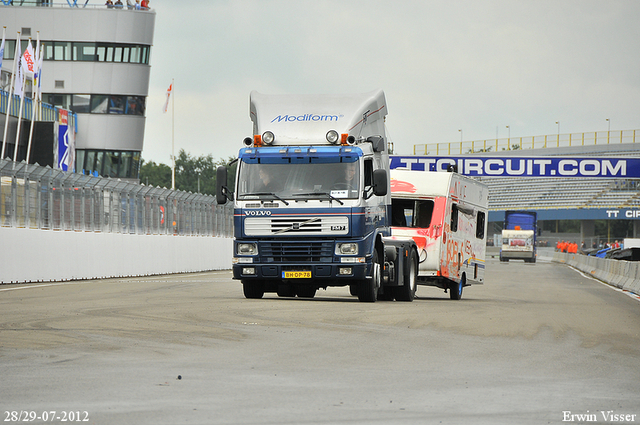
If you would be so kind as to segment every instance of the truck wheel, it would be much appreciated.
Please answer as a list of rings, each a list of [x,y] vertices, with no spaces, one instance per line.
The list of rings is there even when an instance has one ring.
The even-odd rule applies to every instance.
[[[373,256],[372,271],[372,279],[365,279],[359,283],[358,290],[358,297],[359,301],[364,302],[375,302],[377,298],[378,289],[381,283],[381,268],[379,263],[377,250],[374,250]]]
[[[243,281],[243,291],[246,298],[251,299],[260,299],[263,297],[265,290],[265,286],[263,281]]]
[[[451,282],[449,290],[450,295],[450,299],[455,300],[460,300],[462,296],[462,293],[465,280],[465,277],[463,276],[460,281],[461,282],[456,283],[452,281]]]
[[[301,298],[314,298],[314,297],[316,293],[316,288],[312,286],[306,285],[302,286],[297,286],[296,289],[297,296]]]
[[[412,251],[409,262],[409,266],[407,272],[403,277],[404,281],[402,286],[394,288],[395,290],[395,296],[396,300],[401,301],[406,301],[410,302],[414,300],[416,289],[416,282],[418,271],[418,259],[416,251]]]
[[[349,285],[350,295],[355,296],[359,295],[358,294],[358,285],[356,284],[351,284]]]

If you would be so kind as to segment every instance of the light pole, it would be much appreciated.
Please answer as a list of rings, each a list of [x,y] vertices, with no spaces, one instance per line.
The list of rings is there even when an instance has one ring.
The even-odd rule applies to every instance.
[[[608,130],[610,133],[610,120],[608,117],[606,120],[608,124]]]
[[[463,133],[462,129],[457,130],[460,132],[460,141],[462,144],[463,138]]]
[[[559,136],[560,132],[560,122],[558,121],[556,121],[557,129],[557,133]]]

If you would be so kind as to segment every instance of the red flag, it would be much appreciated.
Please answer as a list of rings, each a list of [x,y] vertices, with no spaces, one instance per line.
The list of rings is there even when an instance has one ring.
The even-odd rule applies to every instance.
[[[164,113],[166,113],[168,109],[170,97],[172,92],[172,85],[171,83],[166,93],[166,101],[163,110]]]

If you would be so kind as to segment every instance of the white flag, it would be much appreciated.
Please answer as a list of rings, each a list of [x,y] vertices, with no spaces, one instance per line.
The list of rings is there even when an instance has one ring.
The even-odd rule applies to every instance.
[[[23,75],[21,61],[22,63],[22,56],[18,61],[17,71],[15,77],[15,84],[14,91],[15,95],[22,97],[23,95]]]
[[[27,76],[33,76],[33,72],[35,67],[33,53],[31,42],[30,40],[27,48],[19,60],[17,70],[15,86],[15,94],[21,97],[25,96],[24,95],[24,90],[23,83]]]
[[[34,77],[33,76],[35,72],[36,62],[34,56],[33,49],[30,40],[25,51],[22,56],[21,65],[24,73],[28,76]]]
[[[172,92],[172,85],[171,83],[166,93],[166,101],[163,110],[164,113],[166,113],[168,109],[170,97]]]

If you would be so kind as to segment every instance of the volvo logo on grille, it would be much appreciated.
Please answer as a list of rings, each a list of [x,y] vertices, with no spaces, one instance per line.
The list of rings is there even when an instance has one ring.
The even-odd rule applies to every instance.
[[[246,210],[244,211],[246,216],[271,216],[271,211],[265,210]]]

